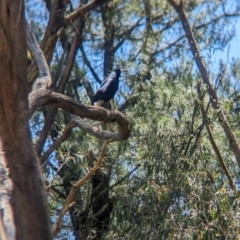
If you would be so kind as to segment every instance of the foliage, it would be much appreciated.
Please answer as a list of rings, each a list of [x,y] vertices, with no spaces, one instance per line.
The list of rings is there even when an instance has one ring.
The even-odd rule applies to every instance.
[[[119,64],[129,68],[129,74],[123,75],[119,90],[115,98],[116,107],[124,112],[131,125],[131,136],[127,142],[115,143],[109,146],[102,166],[91,181],[80,188],[75,197],[75,206],[69,210],[69,215],[65,217],[58,238],[63,240],[74,236],[78,239],[85,239],[90,234],[96,234],[105,239],[239,239],[239,192],[231,189],[210,143],[205,127],[207,123],[212,128],[215,141],[237,186],[239,181],[238,166],[214,110],[208,109],[208,122],[203,121],[200,105],[207,109],[209,104],[209,99],[206,93],[206,87],[202,86],[201,90],[205,95],[203,103],[199,100],[196,87],[200,77],[195,66],[179,19],[168,1],[135,0],[133,1],[110,1],[84,15],[84,28],[76,53],[74,64],[64,92],[85,105],[90,104],[91,93],[87,87],[85,80],[95,89],[102,78],[115,66]],[[56,149],[45,169],[44,177],[48,186],[48,195],[51,220],[53,224],[73,183],[86,175],[100,153],[102,142],[75,127],[69,138]],[[234,23],[239,15],[239,4],[228,0],[216,1],[193,0],[183,4],[193,31],[202,54],[204,54],[210,72],[215,50],[224,49],[234,35]],[[234,132],[239,140],[239,60],[234,60],[229,64],[219,63],[219,68],[210,74],[224,111]],[[64,29],[54,50],[50,66],[56,89],[61,83],[61,77],[64,71],[77,29],[73,24]],[[27,17],[34,27],[35,36],[40,40],[45,30],[46,21],[41,15],[48,16],[51,9],[32,5],[32,1],[26,1]],[[59,110],[49,130],[42,153],[54,142],[70,119],[70,115]],[[39,138],[50,109],[43,106],[31,119],[31,126],[34,140]],[[107,204],[111,205],[100,227],[96,222],[95,216]],[[67,13],[74,11],[79,4],[71,0],[67,6]],[[32,13],[41,10],[37,16]],[[127,103],[134,96],[134,102]]]

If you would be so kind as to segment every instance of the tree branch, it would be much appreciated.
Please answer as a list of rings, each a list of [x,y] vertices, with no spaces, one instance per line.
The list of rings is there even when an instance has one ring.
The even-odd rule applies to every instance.
[[[220,106],[217,94],[210,79],[204,62],[201,56],[192,31],[189,23],[187,19],[186,14],[181,3],[179,4],[174,0],[168,0],[169,2],[174,8],[178,14],[180,19],[187,38],[195,61],[203,81],[207,86],[207,90],[209,95],[212,107],[216,110],[217,115],[218,113],[218,118],[221,123],[224,130],[226,136],[232,149],[235,154],[236,159],[239,166],[240,168],[240,148],[236,138],[235,135],[231,129],[229,124]]]
[[[27,21],[25,21],[26,37],[28,49],[33,57],[34,60],[38,68],[38,79],[41,78],[45,78],[46,84],[47,86],[44,88],[50,87],[52,82],[51,83],[51,78],[49,68],[43,53],[39,46],[37,41],[34,35],[31,31],[30,25],[29,25]]]
[[[128,177],[141,166],[141,164],[137,164],[136,167],[129,172],[123,177],[118,181],[112,185],[108,187],[99,193],[97,197],[100,197],[102,194],[118,185],[122,182]],[[96,199],[91,200],[94,202]]]
[[[50,95],[46,89],[46,95],[42,94],[41,98],[39,102],[45,105],[49,105],[63,109],[71,114],[76,115],[80,117],[98,121],[111,122],[117,121],[118,129],[118,134],[114,133],[114,136],[106,132],[105,131],[96,133],[96,131],[94,134],[100,138],[104,136],[104,138],[108,138],[111,136],[113,136],[113,141],[120,141],[125,140],[129,137],[130,133],[127,120],[123,114],[117,111],[111,110],[111,111],[101,107],[91,106],[86,106],[65,95],[58,93],[52,92]],[[75,121],[82,127],[86,127],[87,131],[94,133],[94,130],[88,125],[81,123],[83,122]],[[30,113],[34,112],[34,108],[39,107],[36,103],[29,102],[30,109]]]
[[[85,14],[86,12],[90,11],[99,6],[107,2],[109,0],[94,0],[89,3],[84,5],[85,6],[80,7],[75,11],[66,16],[65,16],[64,20],[64,24],[65,26],[68,25],[74,20],[80,16]]]
[[[81,81],[81,83],[84,87],[86,91],[91,103],[93,103],[94,92],[91,84],[84,78],[82,78]]]
[[[81,43],[79,47],[79,48],[82,54],[82,57],[84,62],[87,66],[91,72],[96,81],[100,84],[101,84],[101,81],[94,69],[91,65],[90,61],[88,59],[84,49]]]
[[[224,172],[228,179],[230,187],[235,191],[236,190],[236,186],[235,186],[233,178],[232,178],[230,173],[223,159],[219,150],[219,149],[216,144],[213,136],[212,131],[208,123],[207,122],[207,114],[205,110],[204,111],[203,103],[203,99],[201,96],[200,83],[198,83],[197,88],[198,96],[200,101],[200,105],[202,116],[203,122],[207,123],[205,124],[208,134],[210,142],[214,150],[218,160]]]
[[[61,136],[55,141],[54,142],[42,156],[41,155],[40,162],[42,166],[45,165],[46,162],[48,158],[55,149],[62,143],[66,140],[67,140],[70,134],[72,129],[75,125],[72,121],[68,124],[67,124]]]
[[[240,13],[225,13],[221,15],[220,15],[215,18],[210,20],[210,21],[204,23],[196,26],[197,27],[193,27],[193,29],[200,29],[205,27],[220,20],[221,19],[227,17],[239,17],[240,15]]]
[[[90,170],[88,174],[76,183],[75,183],[71,189],[69,194],[65,201],[65,202],[60,213],[54,226],[52,230],[52,238],[54,238],[57,234],[61,226],[61,223],[63,218],[65,214],[69,209],[72,206],[74,197],[77,190],[80,187],[89,179],[90,179],[100,166],[105,155],[105,152],[107,147],[110,142],[111,141],[105,141],[105,143],[104,143],[100,154],[94,167]]]

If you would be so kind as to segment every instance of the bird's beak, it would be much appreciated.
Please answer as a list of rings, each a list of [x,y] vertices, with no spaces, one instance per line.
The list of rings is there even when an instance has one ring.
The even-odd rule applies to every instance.
[[[128,72],[128,69],[121,69],[121,72]]]

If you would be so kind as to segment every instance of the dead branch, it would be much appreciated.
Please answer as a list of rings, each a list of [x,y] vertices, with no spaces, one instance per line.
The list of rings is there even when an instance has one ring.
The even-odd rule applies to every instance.
[[[104,143],[100,154],[94,167],[90,170],[88,174],[76,183],[75,183],[71,189],[69,194],[65,201],[65,202],[60,213],[54,226],[52,230],[52,238],[54,238],[57,234],[60,229],[62,220],[65,214],[69,209],[72,205],[75,194],[78,188],[82,186],[87,180],[91,178],[96,171],[100,166],[105,155],[105,152],[107,147],[110,142],[111,141],[105,141],[105,143]]]
[[[135,171],[141,166],[141,164],[137,164],[136,167],[129,172],[123,177],[118,181],[112,185],[106,188],[97,195],[97,197],[99,197],[105,193],[107,191],[114,188],[114,187],[118,185],[122,182],[127,178]],[[92,200],[93,202],[97,199],[96,198]]]
[[[62,134],[48,149],[41,157],[40,160],[42,166],[46,164],[45,163],[52,152],[62,143],[68,138],[71,132],[72,128],[76,126],[80,128],[84,131],[91,135],[92,135],[99,139],[105,140],[109,140],[116,141],[121,140],[120,137],[121,136],[117,133],[114,133],[107,131],[100,130],[99,128],[93,125],[94,126],[91,126],[81,118],[77,116],[72,116],[72,120],[66,126]]]
[[[91,84],[84,78],[82,78],[81,81],[81,83],[84,87],[86,91],[91,103],[93,103],[93,98],[95,94],[94,95],[94,91]]]
[[[63,72],[62,76],[59,83],[58,92],[63,93],[65,89],[67,83],[71,72],[77,51],[78,48],[82,40],[82,36],[83,30],[85,26],[85,20],[84,16],[81,16],[80,18],[75,21],[74,25],[75,29],[73,41],[72,41],[70,50],[68,54],[67,59],[66,65]],[[84,3],[86,2],[86,0],[82,0],[79,2]]]
[[[50,95],[51,91],[52,90],[45,90],[51,86],[52,82],[48,65],[45,58],[43,53],[35,37],[31,31],[29,24],[25,21],[26,36],[28,48],[32,55],[34,60],[36,63],[38,70],[39,77],[36,79],[33,85],[32,91],[29,95],[29,102],[32,108],[37,108],[37,106],[42,105],[45,103],[41,101],[42,97],[46,95]]]
[[[136,104],[139,97],[139,94],[137,93],[135,94],[134,94],[127,99],[126,100],[118,109],[118,111],[123,112],[130,106],[134,106]]]
[[[51,105],[57,107],[58,107],[74,115],[76,115],[83,118],[87,118],[93,120],[107,122],[116,122],[118,126],[118,135],[113,139],[116,141],[125,140],[129,137],[130,133],[130,131],[128,127],[128,122],[124,115],[121,113],[117,111],[111,110],[111,111],[101,107],[86,106],[77,102],[71,98],[67,96],[57,93],[52,92],[54,93],[51,93],[50,97],[46,103],[47,105]]]
[[[41,105],[50,105],[64,110],[73,115],[79,116],[80,117],[98,121],[109,122],[116,122],[118,126],[118,133],[109,133],[104,131],[96,133],[96,131],[92,129],[89,125],[83,124],[82,122],[76,121],[81,127],[94,134],[100,138],[109,139],[110,136],[113,136],[113,141],[120,141],[125,140],[130,136],[130,131],[128,126],[128,122],[124,115],[118,111],[110,110],[101,107],[91,106],[86,106],[76,101],[70,97],[59,93],[51,92],[50,95],[47,89],[45,96],[42,89],[41,94],[41,98],[33,97],[33,99],[38,99],[38,103],[44,103]],[[41,106],[34,102],[31,102],[30,98],[29,106],[31,115],[37,107]],[[39,95],[39,92],[34,93]]]
[[[215,109],[218,116],[219,121],[220,121],[226,136],[232,149],[235,154],[236,159],[239,166],[240,168],[240,148],[235,135],[232,130],[229,124],[221,107],[220,106],[217,94],[209,77],[205,64],[201,56],[192,31],[189,23],[187,19],[185,11],[184,11],[182,2],[181,0],[179,4],[178,2],[174,0],[168,0],[170,4],[171,4],[178,14],[180,19],[187,38],[195,61],[202,78],[203,82],[207,85],[207,89],[213,109]]]

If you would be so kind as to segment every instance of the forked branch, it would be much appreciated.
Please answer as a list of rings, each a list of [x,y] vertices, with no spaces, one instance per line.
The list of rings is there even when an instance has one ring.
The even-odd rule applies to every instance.
[[[45,90],[47,95],[44,95],[44,90],[43,90],[35,92],[36,95],[40,94],[42,95],[30,98],[29,106],[31,115],[37,107],[44,105],[50,105],[61,109],[69,113],[80,117],[98,121],[109,122],[116,122],[118,127],[118,134],[111,135],[112,141],[119,141],[126,140],[130,134],[130,130],[128,126],[128,122],[124,115],[121,112],[112,110],[111,111],[101,107],[87,106],[80,103],[76,101],[70,97],[59,93],[51,92],[49,95],[48,91],[50,90]],[[85,131],[90,127],[85,124]],[[37,103],[30,100],[36,100],[37,99]],[[104,139],[109,139],[109,135]],[[80,127],[81,124],[78,123]]]

